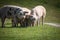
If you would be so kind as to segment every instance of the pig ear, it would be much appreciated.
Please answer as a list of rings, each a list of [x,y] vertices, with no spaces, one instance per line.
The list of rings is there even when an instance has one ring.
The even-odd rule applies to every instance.
[[[18,8],[16,10],[22,11],[22,9]]]
[[[26,10],[24,13],[28,13]]]

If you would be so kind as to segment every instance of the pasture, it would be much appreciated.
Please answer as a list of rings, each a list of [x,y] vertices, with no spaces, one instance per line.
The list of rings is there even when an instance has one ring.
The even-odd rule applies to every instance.
[[[45,25],[42,27],[41,23],[39,27],[35,26],[36,27],[24,27],[24,28],[19,26],[17,27],[12,28],[11,25],[11,24],[10,20],[6,20],[5,26],[7,27],[3,28],[0,27],[0,40],[60,40],[60,30],[59,32],[60,28],[59,27],[49,26],[50,25]]]
[[[6,19],[5,24],[5,28],[1,28],[1,20],[0,23],[0,40],[60,40],[60,27],[56,27],[47,25],[45,25],[42,27],[41,23],[39,27],[36,26],[34,27],[20,27],[20,26],[12,28],[11,25],[11,21],[10,20],[12,19]],[[60,0],[0,0],[0,7],[4,5],[8,4],[12,5],[10,4],[15,5],[16,5],[29,8],[30,9],[31,9],[36,6],[39,5],[41,5],[45,7],[47,11],[47,16],[46,14],[45,22],[59,23],[60,23],[60,3],[59,5],[60,1]]]

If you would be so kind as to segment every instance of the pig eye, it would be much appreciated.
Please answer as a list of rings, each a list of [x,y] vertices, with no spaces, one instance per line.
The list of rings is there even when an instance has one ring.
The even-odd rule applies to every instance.
[[[19,14],[22,15],[22,13]]]
[[[31,19],[33,16],[30,16]]]
[[[11,8],[8,10],[13,10]]]
[[[25,14],[26,13],[22,14],[25,15]]]

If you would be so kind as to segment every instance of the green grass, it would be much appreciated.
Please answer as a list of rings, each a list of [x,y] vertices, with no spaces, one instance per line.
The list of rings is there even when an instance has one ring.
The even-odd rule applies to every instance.
[[[42,27],[41,23],[39,27],[35,26],[36,27],[30,27],[20,28],[22,27],[13,28],[11,27],[11,23],[10,19],[8,20],[5,21],[5,25],[6,27],[5,28],[1,28],[1,20],[0,23],[0,40],[60,40],[60,28],[59,27],[55,27],[47,25],[44,25],[44,27]],[[31,9],[36,6],[38,5],[42,5],[46,8],[47,12],[46,19],[45,17],[45,22],[49,22],[60,23],[60,17],[59,19],[60,15],[60,3],[59,5],[60,1],[60,0],[0,0],[0,7],[7,4],[14,5],[16,5],[29,8],[30,9]]]
[[[36,27],[24,27],[24,28],[19,26],[14,28],[11,27],[11,21],[7,19],[5,22],[5,28],[1,28],[0,26],[0,40],[60,40],[60,30],[59,32],[60,28],[58,27],[57,27],[46,25],[42,26],[41,23],[39,27],[35,26]]]
[[[56,8],[55,6],[47,5],[45,5],[47,13],[46,16],[45,21],[48,22],[59,23],[60,23],[60,17],[59,19],[60,15],[60,8]]]
[[[15,28],[11,28],[11,26],[8,27],[7,25],[5,28],[0,28],[0,40],[60,40],[60,30],[59,32],[60,28],[46,25],[45,24],[43,28],[41,24],[39,27],[35,26],[36,27],[32,27],[20,28],[22,27],[18,28],[20,27]]]
[[[47,25],[42,26],[41,23],[39,27],[35,26],[36,27],[24,27],[24,28],[19,26],[14,28],[11,27],[11,21],[7,19],[6,18],[5,24],[5,28],[1,28],[1,24],[0,27],[0,40],[60,40],[60,28],[58,27],[51,26]]]

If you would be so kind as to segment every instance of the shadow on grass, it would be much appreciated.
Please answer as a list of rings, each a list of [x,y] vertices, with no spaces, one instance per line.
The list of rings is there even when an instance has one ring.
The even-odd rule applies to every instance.
[[[19,26],[15,27],[9,26],[1,27],[0,25],[0,28],[26,28],[30,26]]]
[[[21,25],[17,25],[16,27],[12,27],[11,23],[7,23],[6,22],[5,27],[2,27],[0,24],[0,28],[27,28],[29,26]]]

